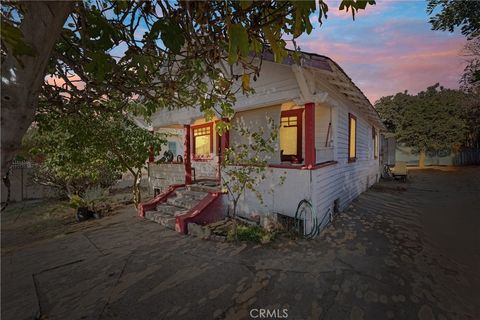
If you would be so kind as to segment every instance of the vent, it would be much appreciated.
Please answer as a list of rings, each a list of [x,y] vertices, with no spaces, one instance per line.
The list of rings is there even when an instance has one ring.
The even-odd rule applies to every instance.
[[[334,200],[333,207],[333,211],[334,215],[338,214],[340,211],[340,199],[338,198]]]
[[[288,216],[277,213],[277,221],[280,226],[287,232],[295,233],[296,234],[303,235],[304,228],[303,221],[303,220],[293,218],[293,217]]]

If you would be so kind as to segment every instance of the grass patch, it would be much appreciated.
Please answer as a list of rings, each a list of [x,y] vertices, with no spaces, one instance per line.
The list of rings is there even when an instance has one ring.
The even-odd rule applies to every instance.
[[[257,225],[239,224],[237,226],[237,241],[244,241],[256,243],[268,243],[274,239],[274,233],[268,232],[260,226]],[[233,228],[230,228],[227,234],[227,241],[235,241],[235,236]]]

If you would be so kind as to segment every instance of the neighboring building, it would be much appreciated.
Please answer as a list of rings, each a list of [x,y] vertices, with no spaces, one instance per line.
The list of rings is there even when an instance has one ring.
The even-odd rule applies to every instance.
[[[299,202],[305,199],[312,204],[317,221],[329,221],[323,218],[336,210],[343,210],[361,193],[366,190],[379,179],[381,173],[380,152],[380,135],[385,129],[376,111],[362,92],[336,63],[328,57],[303,52],[300,67],[289,58],[282,63],[274,63],[271,55],[265,55],[260,76],[257,81],[252,83],[255,93],[247,96],[239,94],[234,108],[236,112],[232,124],[241,119],[254,129],[260,126],[266,127],[267,117],[273,118],[280,129],[277,145],[278,152],[271,158],[268,177],[258,187],[264,194],[264,204],[260,204],[254,195],[248,190],[241,201],[239,210],[242,215],[261,214],[279,214],[289,217],[294,217]],[[162,110],[153,115],[151,129],[158,131],[168,131],[171,135],[168,147],[174,154],[174,161],[170,163],[149,163],[150,187],[159,193],[173,184],[190,184],[196,181],[208,179],[214,181],[219,179],[221,155],[224,148],[239,141],[235,129],[221,136],[216,133],[215,120],[206,122],[200,110],[191,108],[171,111]],[[283,174],[287,178],[282,185],[276,185]]]

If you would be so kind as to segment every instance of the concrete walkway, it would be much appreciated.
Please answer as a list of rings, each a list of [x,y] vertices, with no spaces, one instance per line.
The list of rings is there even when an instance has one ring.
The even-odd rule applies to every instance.
[[[32,319],[32,315],[42,314],[49,319],[245,319],[258,315],[256,309],[287,310],[289,319],[480,319],[480,217],[480,168],[465,168],[459,171],[411,171],[411,181],[406,184],[393,183],[381,184],[364,194],[315,241],[278,241],[270,246],[237,245],[199,240],[170,231],[157,224],[134,217],[134,211],[128,208],[118,215],[100,220],[98,225],[84,231],[48,241],[2,256],[2,319]],[[406,187],[407,191],[395,190],[397,186]]]

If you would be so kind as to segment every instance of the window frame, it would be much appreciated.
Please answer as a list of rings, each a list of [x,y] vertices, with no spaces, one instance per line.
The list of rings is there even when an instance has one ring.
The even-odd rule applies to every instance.
[[[348,161],[350,163],[355,162],[357,159],[357,135],[358,129],[357,131],[358,126],[358,122],[357,117],[352,114],[353,113],[348,113],[348,151],[347,149]],[[352,118],[355,122],[355,142],[354,155],[352,158],[350,153],[351,145],[351,134],[352,130],[351,126],[352,122]]]
[[[191,133],[192,141],[191,152],[193,160],[212,160],[213,158],[213,122],[209,122],[204,124],[194,125],[191,126]],[[210,140],[210,155],[208,156],[199,156],[195,153],[196,149],[196,140],[195,131],[196,129],[200,129],[202,128],[210,128],[210,134],[209,132]],[[203,134],[206,135],[208,134]]]
[[[290,117],[297,116],[297,155],[280,155],[281,161],[289,161],[291,162],[295,160],[294,158],[296,157],[298,162],[303,162],[302,154],[303,150],[302,146],[303,142],[303,116],[304,108],[299,108],[301,109],[296,109],[281,111],[280,120],[280,126],[278,130],[280,130],[282,123],[282,117]],[[278,136],[279,142],[280,144],[280,136]]]

